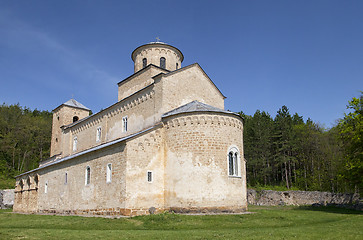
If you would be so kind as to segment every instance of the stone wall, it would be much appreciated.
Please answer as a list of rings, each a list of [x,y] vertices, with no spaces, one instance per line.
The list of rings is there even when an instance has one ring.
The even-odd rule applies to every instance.
[[[4,190],[0,190],[0,209],[3,209],[12,208],[14,203],[14,189],[6,189]]]
[[[363,204],[360,199],[358,194],[340,193],[323,192],[315,191],[283,191],[263,190],[257,191],[249,188],[247,195],[248,200],[248,204],[255,205],[269,206],[286,205],[297,205],[295,206],[304,205],[343,205],[347,205],[354,206],[355,209],[363,210]]]

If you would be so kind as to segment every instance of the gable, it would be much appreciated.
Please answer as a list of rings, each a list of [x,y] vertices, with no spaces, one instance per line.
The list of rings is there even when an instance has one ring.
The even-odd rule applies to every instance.
[[[154,80],[157,88],[161,88],[162,96],[162,112],[164,113],[171,110],[193,101],[198,101],[213,106],[217,108],[224,109],[224,101],[225,97],[198,64],[193,64],[167,74],[160,74],[154,77]]]

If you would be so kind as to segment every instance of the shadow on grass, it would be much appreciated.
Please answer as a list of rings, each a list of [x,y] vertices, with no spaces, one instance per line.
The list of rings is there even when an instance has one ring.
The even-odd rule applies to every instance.
[[[363,211],[362,211],[351,209],[341,207],[333,206],[301,206],[297,207],[293,210],[316,211],[326,212],[333,213],[344,214],[348,214],[363,215]]]

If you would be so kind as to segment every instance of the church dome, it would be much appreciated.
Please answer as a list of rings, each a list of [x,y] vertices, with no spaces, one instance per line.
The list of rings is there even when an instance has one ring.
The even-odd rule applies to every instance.
[[[150,64],[160,67],[167,70],[172,71],[181,68],[181,64],[184,58],[182,52],[177,48],[162,42],[151,42],[147,44],[138,47],[132,52],[131,57],[134,62],[134,71],[136,72],[144,68]]]

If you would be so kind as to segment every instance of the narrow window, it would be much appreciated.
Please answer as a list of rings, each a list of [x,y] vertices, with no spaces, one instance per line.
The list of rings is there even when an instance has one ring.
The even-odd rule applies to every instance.
[[[234,175],[238,176],[239,175],[238,172],[238,156],[237,151],[234,155]]]
[[[38,188],[39,178],[37,174],[34,179],[36,187],[37,188]]]
[[[73,122],[75,122],[79,120],[78,116],[74,116],[73,118]]]
[[[165,69],[166,67],[166,59],[163,57],[161,57],[160,60],[160,67]]]
[[[66,171],[65,176],[65,182],[63,183],[67,184],[68,182],[68,173]]]
[[[152,173],[153,172],[149,171],[147,173],[147,180],[148,182],[152,182]]]
[[[45,183],[44,193],[46,194],[48,191],[48,182]]]
[[[112,164],[110,163],[108,164],[107,165],[107,171],[106,182],[109,183],[111,182],[112,170]]]
[[[178,69],[178,63],[176,63],[176,69]]]
[[[234,170],[233,161],[234,163],[233,158],[233,152],[229,152],[228,158],[229,160],[229,175],[234,175]]]
[[[20,190],[23,191],[24,187],[23,180],[20,180],[19,184],[20,186]]]
[[[128,127],[127,118],[128,117],[123,117],[122,121],[123,125],[123,132],[127,132]]]
[[[87,166],[86,171],[85,181],[85,185],[89,185],[90,183],[90,168],[91,167]]]
[[[73,142],[73,151],[76,151],[77,149],[77,141],[78,143],[77,137],[74,137]]]
[[[147,59],[145,58],[144,57],[142,61],[143,63],[143,67],[144,69],[147,65]]]
[[[96,142],[99,142],[101,139],[101,127],[98,127],[96,133]]]

